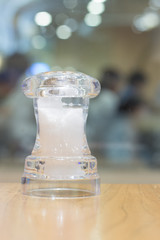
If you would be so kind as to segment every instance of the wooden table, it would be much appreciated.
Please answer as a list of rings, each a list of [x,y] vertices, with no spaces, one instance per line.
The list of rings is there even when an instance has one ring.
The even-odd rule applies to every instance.
[[[105,184],[101,186],[101,196],[81,199],[63,199],[57,200],[28,197],[21,194],[21,188],[20,184],[14,183],[0,183],[0,240],[64,240],[148,240],[160,240],[160,185],[113,185]]]

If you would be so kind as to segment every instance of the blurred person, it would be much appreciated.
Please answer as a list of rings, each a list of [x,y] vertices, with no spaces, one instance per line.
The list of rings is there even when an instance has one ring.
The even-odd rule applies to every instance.
[[[90,142],[90,146],[94,148],[93,150],[99,151],[100,154],[103,154],[104,151],[106,135],[111,121],[112,121],[119,102],[120,81],[121,77],[117,70],[111,69],[109,69],[104,71],[102,76],[101,79],[101,89],[102,87],[100,94],[95,100],[93,99],[90,104],[89,111],[87,129],[87,133],[88,141]]]
[[[0,108],[0,132],[1,156],[11,157],[10,156],[14,157],[20,155],[28,154],[32,147],[35,136],[35,127],[33,110],[32,105],[32,101],[27,99],[24,95],[21,89],[21,80],[25,72],[29,65],[29,62],[25,55],[19,54],[17,53],[7,58],[5,67],[4,72],[0,74]]]
[[[134,96],[131,96],[126,99],[123,99],[120,103],[118,107],[116,116],[114,120],[110,126],[110,128],[106,137],[107,146],[106,151],[106,155],[110,161],[117,163],[130,163],[131,161],[135,159],[138,142],[138,136],[139,138],[138,130],[136,124],[138,118],[141,117],[141,113],[143,113],[143,103],[142,99]]]
[[[126,86],[121,93],[121,99],[122,101],[126,101],[132,97],[135,98],[142,98],[143,94],[143,90],[145,85],[146,85],[147,81],[147,79],[144,73],[140,71],[134,71],[128,76],[127,80],[127,84]]]
[[[143,137],[141,136],[143,135],[142,131],[143,127],[142,126],[148,118],[149,116],[150,108],[149,103],[146,102],[145,97],[143,91],[147,83],[147,78],[145,74],[141,70],[135,71],[134,71],[128,76],[127,81],[126,87],[122,90],[120,100],[120,106],[128,106],[128,114],[120,114],[120,110],[118,115],[117,116],[117,122],[113,123],[113,127],[115,128],[113,135],[116,134],[116,128],[118,127],[124,130],[124,138],[128,136],[128,141],[127,139],[126,144],[122,142],[121,146],[119,146],[119,150],[116,149],[115,154],[116,155],[112,154],[112,158],[111,156],[109,157],[113,159],[113,155],[116,157],[117,156],[117,162],[119,158],[120,160],[120,156],[123,156],[121,160],[125,161],[126,158],[126,162],[132,160],[136,154],[135,146],[145,148],[146,144]],[[132,108],[132,104],[138,102],[140,103],[137,109],[141,109],[141,114],[138,114],[138,112],[133,109]],[[142,155],[148,155],[146,154],[141,154],[141,153],[137,151],[138,155],[139,154],[138,158],[142,159]],[[118,136],[117,137],[117,141],[120,137]],[[123,152],[123,154],[119,154],[121,152]],[[112,136],[114,138],[116,138],[116,137]],[[134,113],[135,111],[137,114]]]
[[[1,72],[0,75],[0,101],[4,101],[2,100],[6,98],[5,97],[10,93],[11,90],[12,92],[12,84],[10,84],[8,77],[8,73],[6,72]]]
[[[9,138],[7,128],[7,123],[6,119],[8,119],[9,115],[9,109],[5,107],[5,102],[7,98],[7,97],[12,90],[12,86],[11,85],[8,81],[8,76],[6,72],[2,72],[1,74],[0,72],[0,156],[3,155],[7,154],[7,150],[8,138]]]

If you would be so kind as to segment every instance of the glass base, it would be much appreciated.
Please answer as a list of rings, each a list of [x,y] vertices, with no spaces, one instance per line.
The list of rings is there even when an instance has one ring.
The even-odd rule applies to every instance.
[[[85,179],[63,180],[49,180],[31,179],[26,177],[22,177],[22,188],[23,194],[38,197],[45,197],[54,199],[55,198],[70,198],[89,197],[94,196],[100,194],[100,179],[98,175],[97,177]]]

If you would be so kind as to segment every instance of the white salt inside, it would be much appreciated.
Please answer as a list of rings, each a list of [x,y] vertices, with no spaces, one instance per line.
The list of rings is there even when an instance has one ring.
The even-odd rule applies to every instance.
[[[40,132],[40,140],[42,155],[47,156],[77,156],[82,155],[83,138],[84,132],[84,127],[83,112],[82,108],[64,108],[60,97],[51,97],[49,98],[42,98],[38,99],[38,110],[39,114]]]
[[[39,131],[40,138],[41,152],[42,156],[62,157],[69,157],[82,156],[83,152],[82,147],[83,147],[84,127],[83,110],[82,108],[64,107],[62,101],[61,97],[50,97],[46,98],[38,98],[38,107],[39,119],[40,133]],[[72,175],[74,171],[74,175],[82,174],[82,171],[79,165],[77,170],[72,162],[72,167],[68,165],[68,171],[66,166],[63,167],[61,162],[56,166],[52,166],[52,161],[48,159],[48,164],[46,161],[45,173],[51,175],[55,176],[63,173]]]

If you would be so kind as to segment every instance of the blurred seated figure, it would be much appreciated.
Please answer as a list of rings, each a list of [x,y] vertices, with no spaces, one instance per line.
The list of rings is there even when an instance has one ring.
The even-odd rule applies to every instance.
[[[91,147],[92,151],[95,150],[101,154],[103,154],[104,153],[105,141],[108,129],[110,126],[110,122],[113,120],[115,112],[119,103],[119,95],[118,95],[120,87],[120,74],[115,70],[111,69],[109,70],[105,70],[102,76],[101,81],[101,89],[102,87],[100,94],[95,100],[93,99],[90,103],[90,104],[87,127],[87,135],[89,143]]]
[[[8,149],[7,148],[9,136],[8,135],[8,130],[7,121],[9,117],[10,113],[9,109],[5,106],[5,104],[7,97],[10,93],[12,90],[12,86],[9,82],[8,80],[8,76],[7,72],[4,72],[0,73],[0,156],[3,155],[7,154]]]
[[[130,74],[127,80],[127,84],[121,92],[119,106],[118,106],[114,121],[111,123],[105,140],[107,144],[106,150],[105,154],[107,158],[113,162],[119,163],[126,162],[124,163],[130,162],[136,158],[137,151],[139,143],[139,137],[140,133],[138,127],[138,118],[141,122],[144,116],[145,108],[143,102],[143,90],[145,86],[147,81],[146,77],[144,73],[140,71],[135,71]]]
[[[141,98],[143,94],[144,85],[145,87],[147,80],[146,82],[146,77],[144,73],[140,71],[135,71],[133,72],[129,75],[129,76],[127,80],[127,84],[123,91],[121,93],[121,100],[124,101],[132,97],[137,98],[135,97],[139,97]]]
[[[141,115],[143,108],[143,103],[141,99],[140,98],[131,96],[130,98],[128,95],[128,98],[121,101],[118,107],[117,113],[115,118],[111,125],[107,135],[106,138],[107,146],[106,151],[106,155],[109,160],[116,163],[128,163],[135,159],[136,157],[136,151],[138,143],[138,131],[136,126],[136,122]]]
[[[4,72],[0,73],[0,157],[8,157],[8,158],[22,155],[27,154],[32,146],[34,140],[35,134],[35,128],[34,117],[32,106],[32,101],[29,101],[24,95],[21,89],[21,83],[22,83],[21,79],[29,65],[29,60],[23,55],[17,53],[7,58]]]

